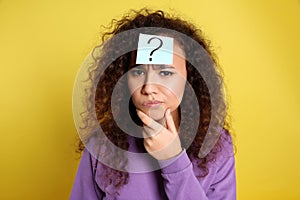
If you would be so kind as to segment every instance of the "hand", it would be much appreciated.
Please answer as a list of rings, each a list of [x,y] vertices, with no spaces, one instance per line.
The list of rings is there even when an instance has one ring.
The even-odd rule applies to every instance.
[[[171,109],[167,109],[165,113],[164,118],[165,126],[157,122],[141,111],[137,109],[137,113],[139,117],[144,124],[143,134],[144,140],[144,144],[146,151],[156,159],[159,160],[165,160],[174,157],[179,154],[182,150],[181,144],[170,110]]]

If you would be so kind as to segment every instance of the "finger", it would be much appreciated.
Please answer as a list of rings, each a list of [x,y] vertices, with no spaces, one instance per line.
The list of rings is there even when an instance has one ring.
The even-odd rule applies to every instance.
[[[151,121],[155,121],[143,112],[139,110],[135,110],[137,111],[138,118],[139,117],[143,123],[147,126],[153,122]]]
[[[166,120],[164,116],[162,119],[161,119],[155,121],[163,126],[166,127]]]
[[[142,132],[143,137],[144,139],[151,138],[151,135],[150,137],[149,133],[147,129],[145,129],[145,126]]]
[[[154,130],[148,127],[149,126],[144,126],[143,133],[143,137],[144,139],[149,138],[153,138],[157,136],[157,135],[161,133],[160,131]]]
[[[171,131],[173,133],[177,133],[176,127],[172,116],[170,110],[171,109],[167,109],[165,113],[165,117],[167,126],[167,129]]]
[[[163,127],[162,125],[154,120],[143,112],[139,110],[137,110],[137,113],[140,118],[144,124],[145,125],[154,130],[161,129],[161,127]]]
[[[154,123],[149,126],[144,126],[144,130],[146,134],[150,137],[154,137],[161,133],[164,128],[163,126],[158,123],[154,121],[152,122]]]
[[[159,123],[154,120],[144,113],[142,111],[138,110],[137,109],[137,113],[140,118],[144,124],[145,125],[144,128],[147,134],[147,135],[152,137],[160,133],[164,127],[165,126],[163,126]]]

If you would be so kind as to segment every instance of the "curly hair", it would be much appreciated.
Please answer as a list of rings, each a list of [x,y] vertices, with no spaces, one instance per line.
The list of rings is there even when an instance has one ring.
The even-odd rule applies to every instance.
[[[203,32],[192,24],[177,17],[171,16],[160,10],[156,11],[151,11],[145,8],[138,11],[133,11],[126,15],[120,20],[112,20],[111,25],[107,27],[108,31],[103,34],[102,39],[103,45],[97,46],[94,50],[101,49],[101,55],[93,54],[96,64],[89,67],[89,80],[100,80],[96,83],[92,84],[91,88],[86,89],[86,95],[95,92],[95,96],[87,95],[87,111],[81,114],[84,120],[84,125],[81,129],[90,130],[92,117],[86,114],[93,111],[96,112],[96,120],[101,127],[106,137],[118,147],[127,151],[130,145],[127,134],[119,128],[113,117],[113,112],[120,116],[125,109],[128,109],[128,103],[124,97],[128,95],[128,91],[124,90],[117,91],[116,101],[118,105],[113,108],[111,106],[113,89],[119,80],[130,68],[128,64],[131,56],[131,51],[111,61],[114,54],[118,54],[121,48],[128,45],[137,46],[137,35],[128,35],[131,40],[111,42],[108,45],[103,43],[119,33],[123,33],[129,30],[145,27],[156,27],[168,29],[184,34],[198,43],[208,53],[205,55],[200,51],[196,51],[194,46],[184,43],[183,39],[176,35],[174,38],[180,45],[183,49],[187,57],[191,58],[192,62],[186,60],[187,77],[187,81],[192,87],[196,95],[200,112],[199,118],[195,117],[195,109],[191,101],[191,94],[186,90],[179,108],[180,116],[185,116],[190,123],[185,125],[182,121],[179,128],[184,127],[180,132],[185,133],[180,135],[181,142],[194,166],[200,168],[203,173],[198,176],[205,177],[209,172],[208,164],[216,160],[218,153],[222,151],[222,145],[225,140],[229,141],[231,129],[229,121],[224,93],[223,73],[219,66],[217,58],[213,51],[209,40],[205,39]],[[105,187],[114,186],[117,190],[122,186],[128,183],[129,177],[129,173],[125,171],[117,170],[111,168],[107,166],[103,165],[103,169],[102,174]],[[213,126],[212,132],[220,132],[220,128],[217,123],[209,124],[213,121],[221,123],[221,131],[223,132],[214,145],[212,150],[204,157],[199,158],[199,153],[205,137],[208,133],[208,127]],[[108,156],[114,155],[113,161],[125,169],[127,163],[121,155],[117,155],[108,147],[98,153]],[[85,144],[98,133],[86,131],[86,136],[79,141],[78,152],[82,152]],[[129,105],[129,109],[131,117],[137,124],[142,124],[137,116],[131,99]],[[208,77],[213,84],[213,88],[208,88],[207,83],[204,79],[203,76]],[[106,146],[103,138],[97,136],[99,145]],[[201,66],[201,75],[198,71],[191,63],[195,63]],[[191,131],[197,130],[195,137],[191,138]],[[126,125],[130,119],[122,119],[122,123]],[[136,138],[138,144],[143,145],[141,138]],[[204,57],[208,55],[212,62],[210,62]],[[212,114],[212,107],[215,107],[215,114]],[[102,66],[108,66],[105,70]],[[165,34],[162,32],[155,34]],[[226,119],[222,121],[224,115]],[[213,100],[211,96],[215,97]]]

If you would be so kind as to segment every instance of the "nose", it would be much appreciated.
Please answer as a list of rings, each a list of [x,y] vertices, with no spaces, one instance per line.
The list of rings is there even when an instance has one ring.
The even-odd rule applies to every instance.
[[[150,74],[147,74],[146,78],[141,90],[142,94],[146,95],[157,94],[158,90],[157,85],[153,79],[153,76],[152,79]]]
[[[145,84],[144,86],[143,84],[142,91],[141,89],[142,94],[146,95],[157,94],[157,91],[155,85],[151,84]]]

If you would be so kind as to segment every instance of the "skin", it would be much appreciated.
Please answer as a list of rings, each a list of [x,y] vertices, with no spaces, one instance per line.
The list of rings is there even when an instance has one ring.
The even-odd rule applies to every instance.
[[[176,42],[174,44],[173,63],[168,65],[135,65],[135,53],[131,57],[130,65],[135,66],[127,74],[128,87],[139,117],[144,124],[143,134],[144,140],[144,146],[148,153],[158,160],[165,160],[173,157],[179,154],[182,150],[180,140],[178,135],[179,117],[178,108],[182,99],[184,91],[187,75],[184,52]]]

